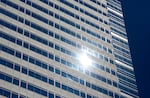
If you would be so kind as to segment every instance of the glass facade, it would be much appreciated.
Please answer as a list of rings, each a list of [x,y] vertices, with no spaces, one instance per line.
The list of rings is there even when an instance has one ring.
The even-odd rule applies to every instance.
[[[139,98],[138,95],[134,72],[128,44],[127,35],[125,31],[124,21],[123,19],[120,1],[116,0],[0,0],[1,3],[0,8],[0,48],[0,97],[17,98],[88,98]]]
[[[117,0],[106,0],[108,1],[107,6],[108,4],[108,11],[110,19],[110,25],[112,37],[112,43],[114,48],[115,64],[116,62],[117,71],[117,75],[119,79],[119,86],[122,95],[129,95],[129,96],[134,98],[138,98],[138,93],[134,71],[133,67],[132,62],[130,51],[128,43],[127,34],[125,29],[125,25],[124,23],[122,10],[121,6],[121,2],[120,2]]]

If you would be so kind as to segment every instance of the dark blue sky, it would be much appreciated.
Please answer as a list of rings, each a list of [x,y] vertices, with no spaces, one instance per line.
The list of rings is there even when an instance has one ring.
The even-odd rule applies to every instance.
[[[137,83],[139,91],[140,98],[150,98],[150,61],[150,0],[122,0],[122,4],[123,8],[124,16],[126,24],[126,28],[128,33],[129,43],[131,51],[133,62],[135,70],[135,74],[137,79]]]

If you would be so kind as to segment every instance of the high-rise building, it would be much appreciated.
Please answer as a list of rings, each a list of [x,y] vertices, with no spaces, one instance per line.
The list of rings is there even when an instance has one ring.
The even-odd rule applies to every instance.
[[[139,98],[136,83],[128,42],[127,35],[125,28],[121,6],[121,0],[0,0],[0,71],[0,98],[8,97],[9,98]]]

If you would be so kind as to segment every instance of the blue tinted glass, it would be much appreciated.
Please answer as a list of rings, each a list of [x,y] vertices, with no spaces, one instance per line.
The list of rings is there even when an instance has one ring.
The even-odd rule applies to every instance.
[[[67,88],[69,92],[73,93],[73,89],[70,87]]]
[[[4,65],[8,67],[13,68],[13,64],[5,60],[0,58],[0,64]]]
[[[24,41],[24,45],[22,45],[26,48],[29,48],[29,44],[25,42]]]
[[[47,82],[47,77],[43,76],[41,76],[42,80],[42,81]]]
[[[50,93],[49,94],[49,98],[54,98],[54,94]]]
[[[50,66],[49,65],[49,70],[52,72],[54,72],[54,68]]]
[[[17,40],[17,44],[21,46],[22,45],[22,41],[18,39]]]
[[[54,35],[55,34],[51,31],[49,31],[49,35],[53,37]]]
[[[56,95],[56,98],[62,98],[60,96]]]
[[[19,85],[19,80],[14,78],[13,80],[13,84],[18,85]]]
[[[12,93],[12,98],[18,98],[18,94]]]
[[[80,84],[84,85],[84,80],[80,79]]]
[[[18,27],[18,32],[21,34],[23,34],[23,29],[19,28]]]
[[[109,91],[109,96],[113,97],[113,92],[111,91]]]
[[[16,64],[15,65],[14,69],[18,71],[20,71],[20,66]]]
[[[24,8],[22,7],[21,6],[19,10],[22,12],[24,12]]]
[[[55,69],[55,73],[60,74],[60,70],[59,69]]]
[[[61,72],[62,76],[65,77],[66,77],[66,73],[65,72]]]
[[[0,88],[0,95],[6,96],[6,97],[10,98],[11,93],[9,92],[11,91],[8,91],[2,88]]]
[[[90,83],[88,82],[86,82],[86,86],[89,87],[90,87]]]
[[[20,98],[27,98],[25,96],[21,95],[20,94]]]
[[[55,44],[55,48],[56,50],[60,50],[60,47],[59,46]]]
[[[3,46],[2,45],[1,50],[3,50],[5,52],[10,53],[8,54],[14,55],[14,50],[7,48]]]
[[[22,81],[21,82],[21,87],[26,88],[26,82]]]
[[[55,57],[55,61],[60,62],[60,58],[56,56]]]
[[[54,85],[54,80],[50,79],[49,80],[49,84]]]
[[[26,20],[25,19],[25,24],[29,26],[30,26],[30,21]],[[29,36],[26,32],[25,36],[29,37]]]
[[[52,42],[49,42],[49,46],[53,48],[53,46],[54,46]]]
[[[21,53],[20,52],[16,52],[16,57],[21,58]]]
[[[87,94],[87,98],[92,98],[92,96]]]
[[[74,90],[74,94],[79,95],[79,91],[78,90]]]
[[[29,60],[29,62],[34,64],[35,60],[34,59],[30,57]]]
[[[59,88],[60,88],[60,83],[59,82],[55,82],[55,86]]]
[[[66,86],[62,84],[62,89],[67,90],[67,86]]]
[[[22,68],[22,73],[27,74],[27,69],[23,67]]]
[[[54,59],[54,55],[50,53],[49,52],[49,57],[50,59]]]
[[[12,81],[12,77],[4,75],[3,76],[2,78],[7,81],[11,83]]]
[[[85,98],[85,93],[83,92],[81,92],[81,97],[84,98]]]
[[[24,54],[23,55],[23,59],[26,61],[28,61],[28,56]]]

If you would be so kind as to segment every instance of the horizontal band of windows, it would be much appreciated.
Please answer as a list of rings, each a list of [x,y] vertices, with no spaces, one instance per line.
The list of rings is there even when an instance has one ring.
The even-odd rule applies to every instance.
[[[54,98],[54,94],[52,93],[47,93],[50,91],[47,91],[40,87],[34,85],[30,83],[28,83],[22,80],[17,79],[18,83],[20,80],[20,85],[16,85],[16,86],[20,86],[22,88],[27,89],[31,91],[41,95],[44,96],[49,97],[47,98]],[[14,84],[10,81],[12,80],[12,81],[17,78],[11,76],[11,75],[6,74],[2,72],[0,72],[0,79],[8,82]],[[10,95],[8,91],[7,93],[3,90],[1,91],[5,92],[2,94],[5,96],[9,96]],[[18,98],[17,95],[16,97],[12,97],[14,98]],[[23,98],[25,98],[24,96]],[[9,95],[6,95],[7,94]],[[53,94],[53,97],[52,96]]]
[[[117,22],[117,21],[110,19],[110,23],[112,23],[116,25],[118,27],[124,28],[126,27],[122,24]]]
[[[114,10],[117,11],[117,12],[122,14],[122,11],[120,7],[120,9],[113,5],[114,4],[108,3],[107,2],[108,7],[109,7]]]
[[[126,82],[122,80],[119,80],[119,83],[123,85],[128,87],[130,90],[130,88],[134,90],[138,90],[136,85],[134,85],[130,83]]]
[[[6,89],[2,87],[0,87],[0,95],[4,96],[8,98],[27,98],[26,95],[22,95],[16,92]]]
[[[127,72],[128,71],[123,70],[118,68],[117,71],[118,69],[118,73],[123,74],[133,79],[135,79],[135,75]]]
[[[114,15],[113,16],[110,12],[109,14],[109,17],[113,20],[115,20],[123,24],[124,24],[124,20],[119,19],[119,18]]]
[[[136,81],[132,79],[131,79],[128,77],[124,76],[120,74],[117,74],[118,78],[128,82],[133,84],[136,85]]]
[[[127,50],[121,47],[114,44],[113,43],[113,47],[118,50],[122,51],[122,52],[127,54],[130,55],[130,52]]]
[[[112,36],[113,40],[115,40],[122,44],[126,45],[126,46],[130,45],[128,43],[114,36]]]
[[[130,66],[133,66],[132,61],[127,59],[126,58],[121,56],[117,54],[114,54],[114,55],[116,59],[117,60],[118,60]]]
[[[127,54],[117,49],[114,49],[114,54],[120,55],[124,57],[124,58],[131,59],[131,55],[129,54]]]
[[[113,45],[116,45],[124,49],[128,50],[130,50],[128,45],[125,44],[120,42],[121,41],[115,40],[117,39],[112,39],[113,41]],[[113,35],[112,37],[114,37]],[[131,51],[129,51],[129,52],[130,52]]]
[[[119,87],[121,90],[122,91],[124,91],[128,93],[128,94],[133,96],[134,95],[138,96],[138,92],[136,91],[134,91],[120,84]]]
[[[127,34],[123,33],[123,32],[116,29],[112,27],[111,26],[111,31],[115,33],[120,35],[122,37],[126,39],[127,39]]]
[[[21,88],[27,89],[34,92],[38,94],[40,94],[44,96],[49,96],[49,98],[54,98],[53,94],[54,95],[55,94],[49,93],[48,92],[50,91],[47,91],[40,87],[34,85],[21,80],[17,79],[17,81],[20,81],[20,85],[16,85],[21,87],[23,87]],[[61,85],[62,89],[63,90],[68,91],[66,92],[72,93],[78,96],[80,96],[84,98],[85,98],[85,93],[81,91],[77,90],[65,85],[65,84],[60,84],[59,82],[54,83],[57,84],[57,86],[55,86],[58,88],[60,87],[57,87],[59,85],[60,86]],[[16,78],[1,72],[0,75],[0,79],[4,80],[10,83],[12,83],[11,80],[13,81],[15,78],[16,80]],[[50,80],[53,81],[55,80]]]

